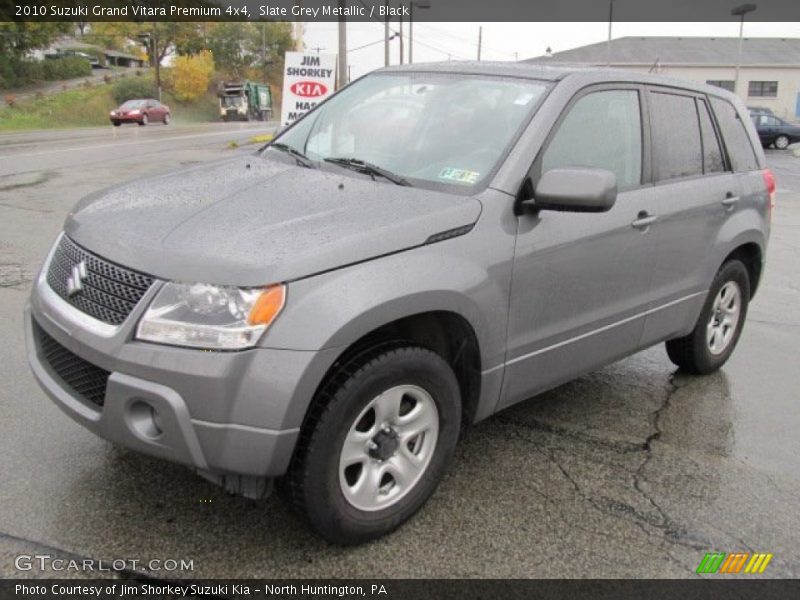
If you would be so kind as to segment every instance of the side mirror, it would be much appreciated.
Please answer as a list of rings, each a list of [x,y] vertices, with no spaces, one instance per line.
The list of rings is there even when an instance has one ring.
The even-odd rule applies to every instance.
[[[569,212],[604,212],[613,208],[617,195],[617,185],[615,173],[604,169],[577,167],[551,169],[542,175],[535,187],[532,198],[522,201],[522,205],[527,211],[538,210],[549,210]]]

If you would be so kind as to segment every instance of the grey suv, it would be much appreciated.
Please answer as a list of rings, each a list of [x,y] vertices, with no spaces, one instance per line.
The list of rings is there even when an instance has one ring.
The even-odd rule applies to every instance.
[[[346,87],[255,153],[119,186],[84,199],[70,214],[33,288],[26,319],[30,366],[43,388],[70,417],[115,444],[188,465],[227,487],[254,495],[271,479],[320,534],[337,544],[359,543],[393,530],[416,512],[432,493],[452,459],[457,440],[469,425],[524,399],[662,341],[673,363],[690,373],[710,373],[725,363],[736,344],[763,268],[775,185],[744,105],[720,88],[630,73],[483,63],[443,64],[379,70]]]

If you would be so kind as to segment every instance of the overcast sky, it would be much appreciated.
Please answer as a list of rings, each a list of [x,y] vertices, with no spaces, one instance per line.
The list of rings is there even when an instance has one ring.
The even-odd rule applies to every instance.
[[[543,55],[548,47],[555,52],[606,40],[608,33],[608,22],[580,23],[415,23],[414,28],[414,62],[477,59],[478,26],[483,25],[482,59],[511,61]],[[384,65],[383,24],[375,22],[347,24],[348,61],[354,78]],[[738,36],[739,22],[707,23],[619,23],[613,25],[612,37],[635,36]],[[307,49],[322,48],[321,52],[335,54],[337,50],[337,23],[307,23],[304,40]],[[744,37],[800,37],[800,23],[771,23],[745,22]],[[399,63],[399,38],[390,42],[391,64]],[[406,62],[408,54],[408,22],[404,27]],[[390,25],[393,30],[399,30],[399,24],[394,20]],[[362,49],[355,49],[373,42],[380,42]]]

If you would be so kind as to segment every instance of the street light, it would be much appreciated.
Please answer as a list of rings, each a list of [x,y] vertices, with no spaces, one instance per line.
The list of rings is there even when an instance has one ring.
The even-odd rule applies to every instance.
[[[414,22],[413,13],[415,6],[420,9],[430,9],[431,5],[431,0],[410,0],[409,13],[409,64],[413,64],[413,26]]]
[[[755,4],[747,3],[736,7],[731,10],[731,16],[740,16],[740,23],[738,49],[734,85],[734,93],[738,93],[740,71],[740,67],[742,58],[743,40],[743,27],[745,15],[756,10],[758,6]]]

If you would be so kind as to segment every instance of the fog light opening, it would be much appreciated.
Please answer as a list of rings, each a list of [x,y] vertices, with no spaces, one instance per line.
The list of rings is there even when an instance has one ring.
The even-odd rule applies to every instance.
[[[159,415],[155,407],[144,401],[138,400],[130,405],[128,413],[129,423],[132,429],[140,436],[149,440],[155,440],[162,436],[163,432],[161,428]]]

